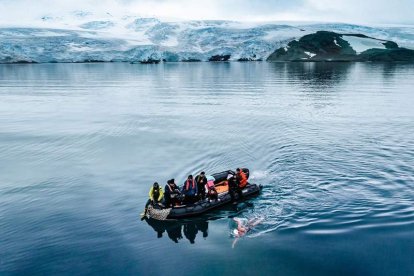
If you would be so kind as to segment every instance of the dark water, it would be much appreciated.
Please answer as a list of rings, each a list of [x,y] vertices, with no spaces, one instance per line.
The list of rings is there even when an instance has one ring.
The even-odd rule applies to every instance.
[[[56,274],[217,275],[414,275],[414,65],[332,63],[304,64],[232,63],[228,64],[196,63],[155,65],[95,64],[0,65],[0,274],[45,275]],[[155,180],[163,183],[172,176],[181,183],[185,175],[203,170],[215,172],[244,165],[251,169],[254,181],[264,185],[263,194],[252,201],[254,207],[242,210],[237,216],[247,218],[262,217],[266,219],[232,248],[228,216],[235,214],[230,207],[205,218],[166,224],[141,222],[139,218],[151,183]]]

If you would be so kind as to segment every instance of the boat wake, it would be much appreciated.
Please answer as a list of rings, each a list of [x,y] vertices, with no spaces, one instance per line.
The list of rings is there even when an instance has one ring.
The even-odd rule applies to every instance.
[[[254,181],[255,180],[260,180],[265,179],[269,176],[269,172],[268,171],[264,171],[258,170],[260,171],[255,171],[251,172],[250,179]]]

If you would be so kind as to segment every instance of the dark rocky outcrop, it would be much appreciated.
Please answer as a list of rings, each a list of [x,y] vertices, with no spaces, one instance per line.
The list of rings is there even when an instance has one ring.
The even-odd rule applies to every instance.
[[[102,63],[107,61],[92,59],[85,59],[85,60],[77,62],[75,63]]]
[[[230,59],[231,55],[227,54],[225,55],[215,55],[210,57],[209,60],[211,62],[219,62],[228,61]]]
[[[149,59],[143,60],[138,63],[145,64],[157,64],[161,62],[162,61],[158,59],[154,59],[150,58]]]
[[[383,44],[386,48],[387,49],[398,49],[399,47],[397,43],[391,41],[387,41],[384,43]]]
[[[250,58],[240,58],[236,61],[243,62],[252,61],[252,59]]]
[[[339,34],[334,32],[320,31],[313,34],[306,35],[298,40],[291,41],[286,47],[279,48],[268,57],[267,61],[343,61],[409,61],[414,62],[414,50],[399,48],[398,44],[394,42],[377,39],[366,36],[362,34]],[[366,39],[369,41],[378,41],[379,46],[382,44],[384,48],[375,48],[369,49],[359,54],[346,39],[355,38]]]
[[[314,34],[306,35],[300,39],[291,41],[286,48],[280,48],[270,55],[267,60],[270,61],[318,61],[335,59],[338,60],[351,60],[356,56],[356,52],[351,47],[347,41],[343,40],[341,35],[333,32],[320,31]]]
[[[185,62],[202,62],[200,61],[202,60],[193,58],[189,58],[187,59],[183,59],[180,61]]]
[[[243,57],[236,60],[240,62],[256,61],[262,61],[262,59],[257,57],[256,54],[253,54],[249,57]]]
[[[412,50],[404,48],[398,48],[394,49],[370,49],[366,51],[363,52],[358,56],[361,61],[377,61],[386,62],[395,61],[410,62],[414,62],[414,50]]]
[[[33,64],[38,63],[34,61],[22,60],[16,60],[18,61],[14,61],[13,63],[20,64]]]
[[[262,59],[258,58],[260,59],[250,58],[241,58],[237,59],[238,62],[242,62],[255,61],[262,61]]]

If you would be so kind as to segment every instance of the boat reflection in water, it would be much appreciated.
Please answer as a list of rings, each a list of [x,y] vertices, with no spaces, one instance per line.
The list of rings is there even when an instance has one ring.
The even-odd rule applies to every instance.
[[[203,239],[208,237],[208,221],[200,219],[201,220],[175,221],[161,221],[149,218],[151,219],[146,219],[146,221],[157,233],[157,238],[161,238],[164,236],[165,232],[171,240],[177,243],[184,237],[189,240],[191,244],[194,244],[197,236],[200,232],[200,236],[202,235]]]
[[[208,237],[208,229],[209,221],[225,218],[231,218],[240,214],[246,210],[253,207],[253,203],[247,201],[236,204],[230,204],[225,206],[219,210],[214,211],[207,215],[198,218],[178,220],[170,220],[162,221],[151,218],[145,218],[145,220],[157,233],[157,238],[162,238],[166,233],[171,240],[177,243],[184,237],[189,240],[191,244],[194,244],[197,236],[201,237],[201,235],[204,239]]]

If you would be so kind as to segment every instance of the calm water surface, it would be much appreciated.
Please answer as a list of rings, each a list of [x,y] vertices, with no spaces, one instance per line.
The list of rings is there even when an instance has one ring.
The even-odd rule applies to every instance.
[[[324,63],[312,64],[221,63],[150,65],[102,64],[0,65],[0,275],[96,274],[179,275],[414,275],[414,66],[401,64]],[[139,218],[152,181],[163,183],[173,176],[180,184],[186,175],[200,171],[215,172],[239,166],[250,167],[254,181],[264,185],[263,194],[251,201],[254,207],[243,210],[236,215],[244,218],[263,217],[264,221],[232,248],[228,216],[235,215],[231,207],[203,218],[167,224],[141,222]]]

